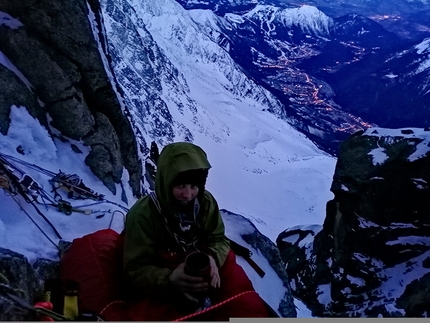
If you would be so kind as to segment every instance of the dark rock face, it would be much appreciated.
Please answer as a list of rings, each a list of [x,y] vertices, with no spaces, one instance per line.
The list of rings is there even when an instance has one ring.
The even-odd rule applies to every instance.
[[[96,112],[95,115],[95,119],[98,126],[93,133],[89,134],[84,140],[86,144],[92,147],[92,150],[87,157],[85,161],[90,167],[93,173],[103,180],[103,183],[112,191],[116,194],[116,189],[114,183],[120,183],[122,171],[122,162],[120,150],[120,140],[112,125],[104,114]],[[107,178],[103,174],[111,174]]]
[[[44,283],[47,278],[58,278],[59,263],[57,262],[45,259],[38,259],[32,266],[23,255],[0,247],[0,283],[9,286],[15,291],[17,296],[28,302],[32,306],[36,300],[38,301],[42,300]],[[0,321],[11,321],[38,320],[32,314],[19,306],[0,292]]]
[[[310,230],[306,227],[290,229],[280,234],[276,242],[287,265],[287,272],[294,295],[303,300],[312,310],[315,316],[388,317],[423,317],[430,309],[429,296],[430,258],[430,237],[428,229],[430,222],[430,156],[429,149],[430,131],[421,129],[406,129],[400,130],[373,128],[350,137],[342,145],[331,188],[336,197],[327,203],[327,212],[323,227]]]
[[[240,229],[234,229],[239,231],[242,230],[247,233],[240,233],[241,238],[248,244],[260,252],[265,257],[272,268],[284,284],[285,290],[284,296],[276,310],[278,310],[282,317],[297,317],[297,313],[292,295],[291,290],[288,284],[288,278],[284,267],[284,263],[277,247],[270,239],[263,235],[258,230],[249,220],[238,214],[233,213],[226,210],[222,209],[221,214],[226,227],[226,233],[228,237],[228,232],[231,226],[240,225]]]
[[[74,1],[54,1],[50,0],[18,2],[11,0],[1,1],[0,10],[8,15],[0,26],[0,49],[15,68],[19,75],[0,65],[0,83],[2,90],[0,97],[0,130],[5,136],[8,130],[10,109],[12,105],[25,106],[31,115],[38,119],[41,124],[47,127],[48,131],[52,131],[48,124],[58,130],[64,136],[74,140],[83,140],[86,145],[90,146],[91,151],[87,159],[92,170],[98,169],[96,175],[115,193],[115,183],[120,183],[122,167],[126,168],[130,174],[130,184],[135,195],[140,195],[142,166],[137,156],[137,144],[128,118],[124,115],[116,93],[105,71],[110,68],[104,64],[92,31],[86,2],[82,0]],[[111,134],[104,136],[107,132]]]
[[[3,135],[7,135],[9,124],[10,107],[13,105],[27,107],[28,112],[34,117],[37,118],[42,125],[48,128],[48,124],[45,115],[43,115],[36,97],[30,90],[13,72],[1,65],[0,66],[0,87],[3,91],[0,91],[0,131]]]

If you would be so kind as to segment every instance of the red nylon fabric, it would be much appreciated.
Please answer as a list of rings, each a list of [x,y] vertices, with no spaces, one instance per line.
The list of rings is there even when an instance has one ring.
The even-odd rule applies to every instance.
[[[60,278],[76,280],[80,284],[79,297],[79,309],[94,311],[101,314],[103,318],[109,321],[173,321],[192,313],[178,302],[168,302],[164,299],[161,300],[150,298],[133,302],[126,302],[122,296],[121,279],[123,239],[121,235],[110,229],[104,229],[74,240],[70,248],[63,257],[60,263]],[[247,293],[190,320],[201,321],[228,321],[233,317],[269,317],[265,305],[257,293]],[[224,265],[220,270],[221,288],[214,290],[211,294],[212,306],[246,291],[254,291],[252,284],[244,271],[236,262],[236,256],[231,250]]]
[[[108,303],[121,298],[121,288],[122,252],[122,237],[115,231],[111,229],[104,229],[73,240],[72,244],[60,261],[60,278],[64,280],[76,280],[79,284],[79,293],[78,302],[79,310],[90,310],[99,313]]]

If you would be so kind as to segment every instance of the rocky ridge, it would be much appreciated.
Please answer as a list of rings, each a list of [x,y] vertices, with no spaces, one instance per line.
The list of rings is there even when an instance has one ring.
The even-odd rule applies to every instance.
[[[2,89],[0,96],[0,130],[3,135],[8,133],[9,117],[11,105],[25,106],[31,114],[55,136],[59,136],[72,145],[74,141],[82,141],[91,148],[85,162],[112,192],[116,193],[115,183],[120,183],[124,167],[130,173],[130,184],[135,195],[140,195],[142,166],[138,156],[138,146],[130,122],[108,77],[109,69],[104,63],[96,42],[88,19],[89,11],[86,1],[28,1],[24,3],[6,0],[1,2],[0,39],[0,50],[9,63],[9,69],[0,64],[0,82]],[[24,75],[17,71],[23,71]]]
[[[323,317],[425,317],[430,309],[428,301],[430,272],[430,238],[428,233],[430,202],[430,167],[430,129],[394,129],[371,128],[364,132],[355,134],[342,144],[331,189],[336,197],[327,203],[327,212],[323,226],[303,227],[294,227],[283,232],[278,236],[277,243],[284,261],[294,296],[304,301],[316,316]]]

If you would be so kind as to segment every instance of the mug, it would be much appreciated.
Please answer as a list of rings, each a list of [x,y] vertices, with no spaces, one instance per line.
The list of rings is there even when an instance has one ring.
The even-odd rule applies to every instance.
[[[211,269],[210,264],[210,259],[207,254],[202,252],[196,251],[188,254],[185,260],[185,264],[184,271],[187,275],[199,277],[203,278],[203,280],[209,283],[211,279],[210,274]],[[193,294],[198,299],[198,303],[194,309],[192,310],[203,309],[211,306],[211,301],[207,292]]]
[[[184,271],[187,275],[199,277],[203,278],[205,281],[210,282],[210,261],[209,257],[206,253],[197,251],[191,253],[186,257],[185,262],[185,266]]]

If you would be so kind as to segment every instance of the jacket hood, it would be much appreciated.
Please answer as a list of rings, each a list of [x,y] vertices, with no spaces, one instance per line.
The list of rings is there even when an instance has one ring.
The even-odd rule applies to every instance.
[[[206,154],[200,147],[194,144],[186,142],[179,142],[166,145],[161,152],[157,162],[157,169],[155,183],[155,191],[163,211],[171,215],[173,214],[173,195],[172,190],[173,186],[173,182],[180,173],[191,170],[202,169],[210,169],[211,167]]]

